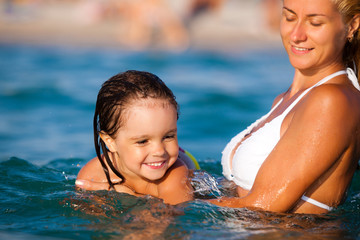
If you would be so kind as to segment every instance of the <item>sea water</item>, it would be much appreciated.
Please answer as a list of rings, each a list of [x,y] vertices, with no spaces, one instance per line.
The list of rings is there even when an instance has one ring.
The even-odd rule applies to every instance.
[[[233,136],[268,111],[275,96],[285,90],[290,85],[293,72],[284,51],[280,49],[266,50],[258,49],[233,53],[201,51],[189,51],[184,53],[148,52],[137,53],[111,49],[60,48],[11,45],[0,45],[0,215],[0,239],[150,239],[359,239],[360,228],[360,177],[356,172],[347,200],[344,205],[325,215],[281,214],[253,211],[246,209],[227,209],[208,204],[202,200],[225,195],[220,162],[222,149]],[[93,147],[92,120],[97,92],[104,81],[113,75],[129,69],[149,71],[159,76],[174,92],[180,105],[180,118],[178,124],[180,145],[189,151],[199,160],[202,170],[195,172],[192,183],[195,189],[196,200],[171,207],[152,197],[138,198],[124,194],[104,191],[90,192],[76,191],[74,187],[75,178],[81,167],[96,154]]]

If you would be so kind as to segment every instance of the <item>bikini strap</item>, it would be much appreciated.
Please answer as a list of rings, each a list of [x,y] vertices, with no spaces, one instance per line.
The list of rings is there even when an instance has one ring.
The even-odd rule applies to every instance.
[[[324,209],[330,211],[334,209],[334,208],[327,205],[318,201],[308,197],[304,195],[301,197],[301,201],[302,200],[316,206]]]
[[[348,77],[356,89],[360,91],[360,88],[359,83],[357,77],[355,73],[351,68],[347,68],[347,73]]]
[[[341,70],[339,71],[334,73],[324,78],[317,83],[313,86],[308,89],[310,89],[320,85],[326,82],[331,79],[340,75],[347,74],[347,71],[345,70]]]
[[[312,86],[303,91],[290,105],[281,115],[285,114],[285,117],[292,109],[302,98],[305,94],[306,94],[312,89],[323,84],[331,79],[340,75],[346,74],[348,73],[344,70],[340,70],[340,71],[334,73],[330,75],[329,75],[318,82]]]

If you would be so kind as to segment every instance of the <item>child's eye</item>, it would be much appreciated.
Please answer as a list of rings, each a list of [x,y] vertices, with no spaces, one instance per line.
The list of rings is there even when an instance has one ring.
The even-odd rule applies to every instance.
[[[138,141],[137,140],[136,144],[141,145],[143,145],[147,143],[149,141],[146,139]]]
[[[171,135],[167,135],[163,138],[166,140],[167,139],[174,139],[176,135],[174,134],[169,134]]]

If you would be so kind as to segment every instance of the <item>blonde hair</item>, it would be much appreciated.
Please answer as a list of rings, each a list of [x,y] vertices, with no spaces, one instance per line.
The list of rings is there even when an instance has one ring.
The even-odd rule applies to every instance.
[[[348,40],[345,45],[343,53],[343,58],[344,64],[348,67],[352,68],[355,72],[360,81],[360,71],[359,73],[360,65],[360,45],[359,47],[360,42],[359,29],[356,29],[353,35],[353,38]],[[360,0],[332,0],[335,5],[342,16],[345,24],[349,24],[354,17],[358,14],[360,14]]]

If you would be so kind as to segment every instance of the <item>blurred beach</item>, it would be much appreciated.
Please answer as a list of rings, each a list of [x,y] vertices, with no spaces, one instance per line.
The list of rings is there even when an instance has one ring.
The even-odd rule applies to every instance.
[[[107,47],[139,51],[153,49],[174,51],[178,52],[193,49],[220,51],[232,51],[253,48],[271,49],[275,47],[282,47],[277,27],[279,12],[279,1],[275,0],[184,0],[180,1],[172,0],[44,0],[0,0],[0,43],[5,43],[86,47]]]

